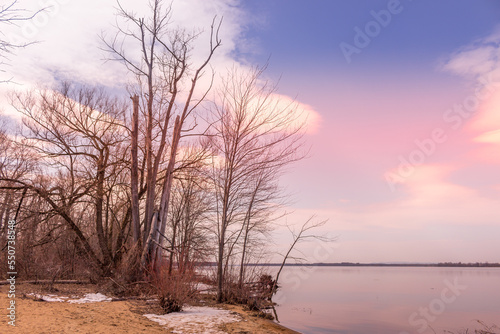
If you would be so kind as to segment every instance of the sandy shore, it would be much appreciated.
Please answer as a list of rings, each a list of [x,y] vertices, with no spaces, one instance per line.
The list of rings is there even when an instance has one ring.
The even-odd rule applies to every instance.
[[[231,323],[226,324],[222,326],[222,330],[227,333],[252,334],[262,334],[273,333],[290,334],[300,334],[300,333],[287,328],[280,325],[272,321],[252,316],[240,306],[228,305],[224,305],[224,307],[241,315],[243,319],[243,321]]]
[[[67,333],[94,333],[98,334],[123,333],[174,333],[166,326],[161,326],[145,317],[144,314],[151,313],[160,314],[155,304],[144,300],[135,300],[89,303],[76,304],[78,303],[37,301],[33,295],[22,296],[31,292],[47,294],[47,292],[40,291],[40,287],[29,285],[21,284],[16,287],[16,316],[15,327],[8,324],[9,318],[7,317],[9,302],[7,286],[0,286],[0,306],[1,310],[0,333],[52,334]],[[257,317],[246,311],[241,306],[227,305],[218,305],[218,307],[231,311],[240,321],[222,324],[217,328],[201,325],[191,334],[208,332],[233,333],[272,334],[276,333],[287,334],[298,333],[268,320]],[[80,297],[87,292],[91,293],[96,292],[92,287],[73,287],[60,285],[55,295]],[[182,331],[187,334],[192,332]],[[77,288],[78,294],[74,293]]]

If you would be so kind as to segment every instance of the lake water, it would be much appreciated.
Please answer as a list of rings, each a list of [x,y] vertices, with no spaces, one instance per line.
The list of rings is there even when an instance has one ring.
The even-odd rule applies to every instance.
[[[500,325],[500,268],[446,268],[424,267],[284,267],[280,281],[281,288],[273,300],[279,304],[276,308],[279,321],[282,325],[306,334],[327,333],[358,334],[370,334],[381,333],[386,334],[441,333],[448,331],[455,333],[461,333],[467,329],[481,328],[477,320],[483,321],[486,325]],[[494,333],[500,333],[498,328]]]

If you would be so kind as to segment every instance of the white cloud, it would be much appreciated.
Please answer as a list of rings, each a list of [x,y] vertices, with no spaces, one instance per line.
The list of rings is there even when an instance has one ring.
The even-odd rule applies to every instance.
[[[27,89],[39,86],[51,87],[61,80],[66,80],[117,88],[121,88],[134,79],[122,64],[116,61],[105,61],[109,56],[103,49],[104,45],[100,38],[101,33],[111,39],[116,32],[115,24],[124,23],[115,17],[117,2],[113,0],[98,1],[94,0],[85,1],[51,0],[44,2],[36,0],[26,0],[21,4],[28,10],[33,12],[43,7],[45,3],[51,6],[31,21],[21,22],[18,27],[8,26],[4,34],[23,43],[38,42],[17,52],[10,62],[9,73],[20,86],[6,85],[0,86],[0,94],[5,96],[7,91],[13,88],[20,89]],[[171,27],[179,27],[189,33],[200,33],[194,42],[191,60],[196,67],[203,62],[209,50],[210,28],[214,18],[223,20],[220,30],[221,47],[216,52],[204,76],[199,80],[197,95],[210,86],[212,69],[220,73],[233,66],[239,67],[243,70],[250,69],[248,65],[241,63],[242,59],[234,59],[239,50],[247,50],[251,47],[244,38],[243,32],[251,23],[241,8],[239,0],[179,0],[172,3]],[[149,16],[147,1],[140,2],[129,0],[120,0],[123,8],[140,16]],[[308,132],[314,132],[319,122],[319,115],[309,106],[296,102],[297,108],[303,111],[308,120]],[[7,98],[0,98],[0,108],[5,113],[11,113]],[[139,55],[138,44],[126,44],[131,55]],[[284,101],[293,101],[288,96],[279,96]]]
[[[496,79],[500,79],[500,28],[488,36],[479,39],[451,54],[448,60],[443,65],[443,70],[469,77],[483,77],[489,75],[494,75]]]
[[[500,201],[496,198],[482,196],[477,190],[457,184],[449,180],[450,175],[458,169],[455,165],[422,165],[417,172],[401,186],[401,190],[406,195],[390,201],[364,206],[354,204],[346,206],[340,203],[336,205],[331,203],[326,207],[320,207],[297,210],[288,219],[292,222],[302,222],[315,213],[320,219],[329,219],[325,229],[331,231],[345,230],[362,232],[373,228],[380,229],[402,229],[407,230],[420,229],[437,223],[450,226],[458,225],[467,226],[486,225],[497,226],[497,209]]]
[[[102,32],[111,38],[116,30],[113,26],[116,21],[116,2],[111,0],[103,1],[90,0],[85,2],[60,0],[51,0],[52,7],[41,13],[34,20],[23,22],[17,27],[10,26],[5,33],[12,38],[17,38],[25,42],[39,42],[19,51],[11,61],[11,66],[9,70],[16,80],[24,84],[41,83],[50,84],[62,78],[111,86],[122,85],[126,76],[126,70],[114,62],[105,62],[106,54],[100,48],[104,47],[99,37]],[[172,12],[171,24],[185,29],[189,32],[202,32],[194,45],[193,61],[199,61],[208,49],[208,35],[213,18],[217,15],[220,17],[225,16],[220,36],[224,42],[214,61],[214,66],[231,60],[230,55],[239,43],[239,38],[245,23],[244,17],[239,9],[235,0],[218,0],[212,1],[192,0],[174,1]],[[147,2],[122,1],[123,8],[147,16]],[[24,1],[22,5],[33,11],[41,7],[41,1]]]
[[[495,69],[495,66],[498,60],[496,50],[493,46],[482,46],[481,47],[472,49],[466,49],[454,55],[444,67],[444,69],[458,74],[467,75],[483,75],[490,72]]]
[[[482,144],[477,146],[469,154],[471,158],[479,162],[494,164],[499,164],[498,152],[500,141],[500,28],[498,30],[486,37],[477,40],[452,55],[448,62],[444,65],[444,69],[465,77],[471,79],[473,83],[479,86],[483,86],[483,91],[478,92],[477,96],[485,96],[479,101],[477,109],[465,128],[467,134],[470,138],[470,142]],[[484,86],[484,82],[488,82],[488,84]]]

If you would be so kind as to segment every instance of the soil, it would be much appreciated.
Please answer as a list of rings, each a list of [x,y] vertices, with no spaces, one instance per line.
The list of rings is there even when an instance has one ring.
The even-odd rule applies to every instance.
[[[78,304],[63,302],[53,302],[39,301],[34,294],[49,294],[79,298],[88,293],[97,293],[97,287],[90,285],[54,285],[55,291],[48,291],[46,287],[28,284],[17,284],[16,289],[15,308],[16,314],[15,327],[8,324],[8,312],[9,303],[12,299],[8,298],[8,286],[0,286],[0,333],[52,334],[67,333],[91,333],[102,334],[125,333],[172,333],[172,332],[143,316],[149,313],[162,314],[156,302],[149,300],[120,300],[116,301]],[[298,333],[273,322],[256,316],[255,313],[245,311],[241,305],[215,305],[227,309],[240,315],[243,319],[238,322],[224,324],[219,328],[222,332],[238,334],[291,334]],[[201,333],[205,330],[201,327],[197,333]]]

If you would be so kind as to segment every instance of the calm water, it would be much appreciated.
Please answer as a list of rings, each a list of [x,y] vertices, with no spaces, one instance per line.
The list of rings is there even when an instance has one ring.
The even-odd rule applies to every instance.
[[[285,267],[280,279],[282,287],[274,299],[279,305],[276,309],[280,324],[304,333],[387,334],[442,333],[446,330],[458,333],[467,328],[481,328],[476,320],[481,320],[487,324],[500,326],[500,268],[414,268],[392,267]]]

